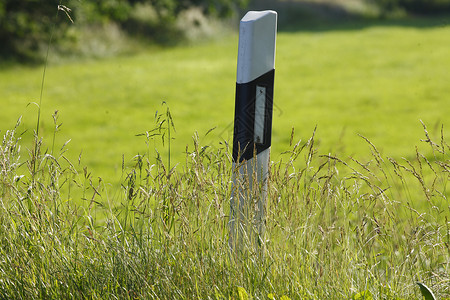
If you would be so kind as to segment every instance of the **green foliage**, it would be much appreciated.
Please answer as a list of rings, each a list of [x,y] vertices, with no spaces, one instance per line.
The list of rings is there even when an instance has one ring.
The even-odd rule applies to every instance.
[[[283,300],[292,300],[288,297],[289,296],[283,295],[279,298],[276,297],[273,293],[269,293],[267,297],[271,300],[278,300],[276,299]]]
[[[234,259],[228,248],[228,220],[231,172],[230,150],[226,144],[201,145],[197,134],[186,151],[186,165],[169,168],[158,152],[136,155],[131,167],[122,166],[123,185],[116,190],[81,164],[67,159],[67,143],[44,151],[46,142],[36,136],[33,151],[21,152],[22,141],[18,123],[14,128],[5,132],[0,147],[0,284],[0,298],[11,299],[75,298],[198,299],[418,299],[418,289],[411,289],[411,282],[416,276],[427,277],[442,297],[448,296],[449,273],[447,190],[450,147],[442,135],[436,143],[430,139],[425,141],[435,160],[427,160],[428,152],[417,154],[415,160],[399,162],[382,157],[375,146],[369,142],[373,159],[359,162],[355,157],[344,160],[328,154],[322,155],[313,136],[292,146],[279,161],[272,162],[267,207],[267,225],[264,257],[250,251],[248,256]],[[147,146],[162,140],[161,119],[155,118],[156,131],[149,131]],[[424,199],[423,203],[410,201],[407,191],[423,183],[426,189],[418,197]],[[21,153],[28,156],[24,163],[20,158]],[[55,117],[55,131],[59,126]]]
[[[132,27],[134,31],[140,28],[141,34],[152,32],[146,28],[149,24],[132,18],[135,13],[143,4],[155,11],[158,17],[151,26],[159,30],[170,28],[181,12],[193,7],[200,7],[205,14],[221,17],[229,16],[238,7],[244,6],[248,0],[191,0],[187,1],[165,0],[104,0],[100,1],[52,0],[47,1],[25,0],[21,1],[5,0],[0,3],[0,42],[2,46],[0,56],[17,55],[21,57],[38,56],[38,50],[48,44],[52,33],[55,41],[65,38],[68,22],[73,20],[79,25],[91,25],[96,23],[115,22],[126,29]]]
[[[237,287],[238,295],[238,299],[241,300],[249,300],[249,297],[245,289],[245,288],[239,286]]]
[[[427,19],[422,21],[423,28],[412,27],[408,21],[391,27],[381,22],[365,27],[365,23],[358,23],[349,30],[335,30],[314,32],[279,32],[277,39],[277,50],[272,152],[272,158],[276,159],[288,147],[291,128],[295,127],[301,139],[317,125],[321,138],[319,142],[325,150],[345,156],[363,152],[366,147],[357,134],[362,134],[383,147],[380,149],[398,159],[418,143],[417,137],[421,135],[420,119],[429,125],[445,120],[450,113],[447,96],[450,92],[450,57],[446,51],[450,42],[450,28],[439,26],[439,20]],[[145,152],[141,138],[135,135],[149,130],[149,123],[162,100],[168,102],[177,126],[172,149],[173,165],[184,162],[183,150],[190,143],[193,131],[201,133],[216,127],[204,140],[232,139],[236,71],[237,35],[229,35],[201,45],[177,47],[163,50],[151,48],[139,54],[94,60],[84,60],[48,66],[42,111],[42,133],[45,137],[52,132],[52,114],[56,109],[64,120],[63,129],[56,138],[62,143],[71,138],[71,160],[77,160],[81,151],[85,165],[112,181],[118,180],[122,154],[127,161],[137,153]],[[0,112],[1,130],[5,130],[16,122],[16,116],[23,115],[22,131],[27,131],[23,137],[25,143],[31,143],[36,106],[27,104],[38,100],[42,68],[15,67],[0,69],[0,90],[2,105]],[[322,55],[325,48],[334,55]],[[300,41],[304,46],[301,52],[297,51]],[[432,126],[433,133],[441,129]]]
[[[373,298],[370,292],[371,291],[365,291],[357,293],[350,299],[353,300],[373,300]]]
[[[50,32],[53,27],[59,28],[58,33],[62,32],[66,27],[67,21],[61,18],[55,18],[58,12],[59,0],[40,1],[30,0],[19,1],[11,0],[5,0],[0,3],[0,44],[2,45],[0,54],[4,56],[13,53],[23,56],[28,56],[33,55],[29,52],[37,52],[42,45],[43,40],[48,42]],[[57,34],[55,38],[62,37]]]
[[[424,284],[420,282],[417,282],[417,284],[419,287],[424,300],[436,300],[436,298],[431,290]]]
[[[234,62],[235,40],[212,46],[173,49],[166,52],[153,52],[135,57],[53,67],[47,74],[50,84],[43,103],[48,110],[59,104],[65,112],[63,129],[80,135],[70,143],[59,140],[61,125],[55,116],[49,126],[44,117],[40,133],[48,138],[34,137],[31,144],[20,124],[9,131],[2,128],[3,138],[0,151],[0,298],[42,299],[47,298],[239,299],[239,288],[251,299],[326,299],[347,299],[371,294],[374,299],[418,299],[419,289],[411,287],[416,278],[426,278],[440,298],[447,298],[450,280],[448,202],[449,146],[439,121],[448,115],[445,95],[447,79],[447,52],[440,49],[436,40],[445,41],[445,29],[426,29],[427,47],[434,50],[420,66],[432,69],[433,86],[425,80],[427,68],[414,69],[408,62],[422,55],[411,46],[425,37],[415,29],[387,29],[377,27],[351,33],[280,34],[279,49],[294,49],[300,39],[311,50],[302,52],[305,60],[298,60],[297,51],[281,51],[278,72],[282,74],[276,99],[284,99],[284,121],[278,115],[274,146],[268,201],[266,252],[263,258],[252,254],[235,262],[228,253],[228,216],[231,172],[230,149],[223,139],[206,140],[212,135],[195,134],[189,142],[181,141],[182,147],[170,138],[172,114],[177,121],[178,138],[185,138],[204,122],[209,127],[224,113],[221,102],[210,99],[233,98],[222,90],[224,81],[234,81]],[[342,147],[351,147],[352,157],[334,155],[333,135],[319,129],[327,126],[330,102],[339,108],[332,116],[339,119],[360,102],[350,97],[355,94],[369,101],[356,110],[368,127],[383,127],[383,119],[377,115],[376,122],[367,118],[382,106],[389,107],[379,115],[393,111],[398,122],[408,123],[409,132],[415,132],[416,113],[412,121],[402,112],[419,110],[436,129],[411,139],[401,129],[398,137],[375,143],[386,149],[382,152],[366,139],[361,139],[365,147],[339,142]],[[3,120],[17,111],[10,110],[35,96],[34,86],[40,86],[36,69],[14,68],[2,72],[5,109]],[[311,114],[321,133],[305,139],[305,126],[301,126],[301,135],[284,136],[287,121],[297,119],[300,102],[304,118]],[[147,103],[161,98],[180,101],[153,118],[155,106]],[[152,119],[156,130],[148,129],[141,147],[126,140],[143,128],[149,127]],[[112,185],[103,172],[118,165],[122,186]],[[92,165],[102,160],[105,165],[96,172],[85,163],[86,148],[102,153],[97,157],[90,155]],[[341,54],[337,58],[313,56],[322,48]],[[318,113],[308,106],[308,94],[301,94],[302,90],[313,93]],[[422,102],[408,94],[394,92],[412,86]],[[368,88],[380,102],[376,107],[364,93]],[[170,155],[183,155],[184,164],[174,164]],[[422,81],[397,80],[418,73]],[[321,96],[334,101],[326,102],[320,95],[324,81],[329,89]],[[343,120],[356,121],[356,113],[352,110]],[[100,148],[101,140],[111,138],[109,146]],[[300,68],[304,74],[301,80],[294,80]],[[119,154],[130,149],[134,153],[121,158]],[[399,140],[410,142],[406,148],[397,144]],[[152,84],[163,87],[164,93],[152,88]],[[194,120],[209,115],[202,123]],[[339,87],[352,93],[341,94]],[[108,156],[107,149],[114,149],[112,156]],[[404,59],[405,48],[411,56]],[[378,76],[364,71],[367,67]],[[413,149],[422,136],[423,142]],[[82,110],[90,111],[83,118]],[[125,84],[124,90],[114,88]],[[383,86],[380,94],[375,87]],[[80,157],[78,149],[85,149]]]
[[[418,13],[441,13],[450,11],[450,0],[372,0],[376,3],[381,6],[381,8],[387,11],[397,8],[402,8],[409,12]]]

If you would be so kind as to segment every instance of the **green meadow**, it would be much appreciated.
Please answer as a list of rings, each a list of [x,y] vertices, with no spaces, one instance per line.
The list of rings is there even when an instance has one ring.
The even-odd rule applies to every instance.
[[[307,139],[317,125],[317,136],[323,150],[348,156],[367,152],[366,144],[358,135],[366,136],[385,153],[395,157],[411,156],[423,137],[420,119],[436,134],[449,119],[450,109],[448,97],[450,93],[450,58],[448,51],[450,26],[437,20],[420,21],[416,27],[413,22],[332,25],[303,30],[279,31],[277,44],[272,156],[274,161],[287,147],[293,127],[296,139]],[[57,134],[57,145],[62,145],[68,140],[69,157],[77,158],[81,151],[84,162],[100,176],[113,179],[122,162],[122,154],[127,162],[136,154],[146,151],[145,139],[135,136],[153,128],[156,112],[164,110],[163,101],[167,103],[173,115],[175,130],[171,153],[174,161],[183,162],[186,145],[191,144],[195,131],[202,137],[210,129],[215,128],[203,142],[213,145],[222,140],[232,141],[236,63],[238,35],[229,35],[217,40],[193,46],[184,46],[167,49],[152,49],[135,55],[70,63],[51,64],[47,67],[41,106],[41,133],[45,136],[53,136],[53,113],[58,109],[59,123],[63,124]],[[36,124],[38,106],[31,103],[39,103],[43,67],[12,67],[3,67],[0,73],[1,120],[0,129],[4,131],[12,127],[19,116],[23,116],[23,130],[28,130],[24,138],[29,141]]]
[[[44,66],[0,65],[0,131],[3,137],[0,148],[0,298],[9,299],[417,299],[435,299],[423,283],[440,299],[450,299],[449,147],[447,130],[450,113],[450,55],[450,27],[444,18],[393,21],[356,21],[279,29],[277,43],[272,150],[266,213],[266,235],[255,247],[252,211],[248,217],[248,231],[238,248],[230,251],[228,240],[232,173],[231,150],[238,36],[233,33],[203,43],[166,48],[153,47],[137,53],[109,58],[59,62],[49,60],[40,97]],[[259,189],[253,188],[251,197],[260,198]],[[32,134],[39,128],[37,140]]]

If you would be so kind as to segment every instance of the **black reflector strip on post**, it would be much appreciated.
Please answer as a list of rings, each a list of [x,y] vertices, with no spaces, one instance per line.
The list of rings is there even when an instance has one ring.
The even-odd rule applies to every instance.
[[[274,69],[247,83],[236,84],[235,114],[234,121],[233,156],[233,162],[239,162],[251,159],[255,153],[258,154],[267,149],[271,146],[272,117],[273,113],[273,98],[274,76],[275,71]],[[261,103],[262,99],[262,94],[264,94],[264,103]]]

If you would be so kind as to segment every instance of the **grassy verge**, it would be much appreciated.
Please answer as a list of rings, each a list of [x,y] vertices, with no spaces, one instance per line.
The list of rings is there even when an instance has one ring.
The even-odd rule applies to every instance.
[[[32,135],[34,106],[28,106],[40,85],[37,69],[12,67],[0,73],[4,105],[1,112],[3,140],[0,149],[0,298],[33,298],[270,299],[408,299],[421,297],[416,281],[424,282],[442,299],[449,298],[450,235],[449,226],[449,148],[441,124],[449,114],[446,102],[448,57],[442,47],[448,28],[428,24],[422,27],[393,26],[388,29],[379,24],[363,27],[315,29],[310,32],[284,32],[279,35],[275,121],[264,249],[264,255],[245,243],[244,255],[236,257],[229,253],[228,234],[231,164],[228,142],[231,123],[234,84],[225,86],[224,82],[234,82],[234,66],[236,37],[211,44],[145,53],[135,56],[52,66],[47,73],[50,87],[45,89],[39,137]],[[23,112],[25,118],[12,129],[13,118]],[[419,118],[433,127],[420,133]],[[161,98],[171,102],[172,114],[161,102]],[[296,133],[288,134],[293,127],[301,129],[299,142]],[[175,134],[172,116],[180,123]],[[411,148],[421,136],[423,141],[415,148]],[[319,131],[308,137],[317,123]],[[309,49],[300,55],[295,49]],[[66,123],[61,127],[59,114]],[[192,134],[196,129],[206,134]]]
[[[228,251],[228,221],[231,173],[230,150],[227,144],[203,145],[197,134],[185,154],[186,165],[171,167],[167,158],[157,152],[134,156],[134,166],[122,166],[122,188],[115,194],[104,180],[89,172],[80,162],[67,159],[64,151],[44,151],[41,147],[43,141],[37,138],[25,161],[19,158],[21,143],[17,127],[5,133],[0,149],[1,182],[0,187],[0,297],[35,299],[49,298],[202,299],[365,299],[417,299],[420,294],[416,281],[424,282],[442,299],[450,297],[450,270],[449,189],[449,147],[442,132],[434,143],[425,128],[426,152],[413,154],[411,159],[398,160],[384,156],[367,140],[367,152],[372,154],[370,160],[344,159],[322,152],[315,142],[317,137],[295,143],[292,135],[289,149],[271,166],[264,256],[247,244],[247,254],[236,259]],[[160,142],[163,133],[168,131],[160,125],[146,135],[147,144]],[[84,202],[74,201],[70,196],[77,191],[83,194]],[[163,124],[171,120],[166,113],[158,118]]]

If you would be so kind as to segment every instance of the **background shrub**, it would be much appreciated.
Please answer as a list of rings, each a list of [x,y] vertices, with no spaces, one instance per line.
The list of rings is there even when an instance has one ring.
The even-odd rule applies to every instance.
[[[11,0],[0,1],[0,43],[2,47],[0,51],[1,57],[9,56],[23,58],[29,58],[35,56],[47,45],[52,27],[54,26],[54,42],[66,37],[68,25],[73,19],[79,26],[111,23],[115,23],[126,30],[133,26],[133,33],[137,29],[143,34],[155,33],[155,30],[148,30],[148,25],[160,31],[165,28],[173,27],[177,18],[180,13],[193,7],[200,8],[204,14],[222,18],[231,15],[237,8],[246,4],[248,0],[188,0],[184,1],[166,0],[105,0],[101,1],[51,0],[46,1],[28,0],[19,1]],[[138,14],[136,11],[144,7],[150,8],[157,16],[150,21],[132,17]],[[69,38],[73,38],[73,34],[69,34]]]
[[[410,13],[429,14],[435,13],[450,12],[450,0],[373,0],[376,4],[380,5],[381,8],[385,10],[398,9],[398,8],[403,9]]]

